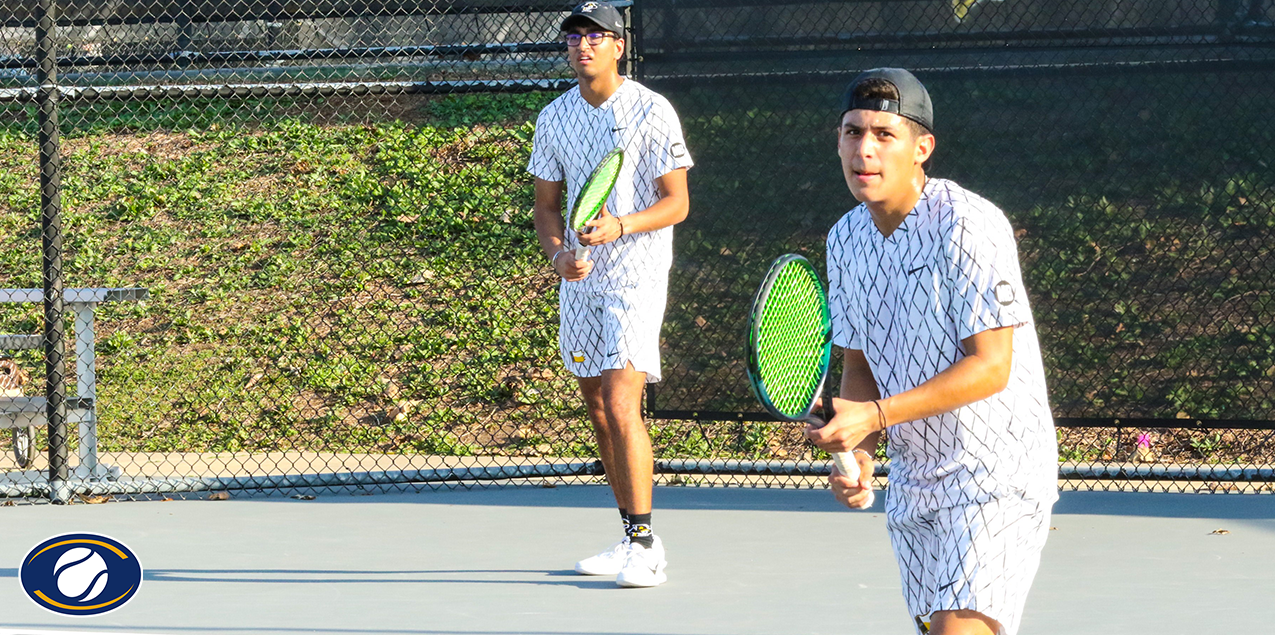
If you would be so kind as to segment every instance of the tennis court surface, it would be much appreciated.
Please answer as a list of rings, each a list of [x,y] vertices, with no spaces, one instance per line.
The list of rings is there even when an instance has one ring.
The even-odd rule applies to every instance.
[[[765,489],[657,487],[654,524],[669,549],[669,583],[654,589],[618,589],[610,579],[576,576],[570,566],[618,538],[620,524],[605,486],[578,486],[460,489],[361,496],[327,494],[310,500],[258,498],[17,507],[4,510],[0,551],[0,632],[207,633],[559,634],[566,633],[713,635],[792,633],[910,633],[879,499],[869,512],[841,511],[826,491]],[[1089,492],[1064,492],[1055,509],[1052,532],[1021,631],[1025,634],[1263,632],[1275,581],[1275,496]],[[99,532],[131,546],[145,569],[143,586],[129,604],[111,614],[75,619],[49,614],[24,597],[17,574],[25,552],[52,535],[75,531]]]

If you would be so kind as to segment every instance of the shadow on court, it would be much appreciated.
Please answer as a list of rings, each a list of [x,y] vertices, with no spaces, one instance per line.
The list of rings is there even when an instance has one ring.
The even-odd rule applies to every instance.
[[[8,508],[0,512],[6,538],[0,544],[0,629],[120,633],[347,633],[501,635],[609,634],[716,635],[861,633],[911,635],[881,505],[864,513],[841,510],[826,491],[664,487],[657,490],[654,524],[669,550],[669,583],[654,589],[619,589],[607,578],[574,576],[573,561],[602,549],[620,536],[620,521],[606,486],[458,489],[365,496],[319,495],[317,499],[256,498]],[[1050,635],[1081,633],[1203,633],[1264,632],[1265,617],[1251,607],[1264,606],[1275,589],[1275,496],[1148,494],[1066,492],[1060,501],[1020,633]],[[136,553],[145,571],[143,584],[130,604],[108,615],[77,619],[48,614],[23,597],[17,570],[26,551],[51,535],[73,531],[99,532],[120,540]]]
[[[1133,492],[1064,491],[1054,507],[1054,514],[1067,514],[1179,518],[1244,519],[1275,519],[1275,494],[1204,494]],[[361,496],[316,492],[315,500],[287,502],[298,505],[331,504],[383,504],[391,501],[408,503],[486,506],[612,508],[615,504],[606,486],[574,485],[549,488],[531,487],[503,488],[444,489],[420,493],[387,492]],[[654,496],[656,510],[710,511],[715,510],[794,512],[844,512],[827,490],[756,489],[718,487],[657,487]],[[883,512],[885,496],[879,496],[871,512]],[[247,501],[281,502],[279,498],[243,498]]]
[[[210,569],[156,570],[151,568],[143,573],[143,582],[182,582],[248,584],[509,584],[512,578],[531,577],[526,580],[518,580],[518,584],[561,585],[588,588],[618,589],[610,579],[580,576],[571,571],[553,570],[394,570],[368,571],[342,570]],[[19,572],[17,568],[0,569],[0,577],[18,578]],[[472,579],[473,576],[489,576],[493,579]]]

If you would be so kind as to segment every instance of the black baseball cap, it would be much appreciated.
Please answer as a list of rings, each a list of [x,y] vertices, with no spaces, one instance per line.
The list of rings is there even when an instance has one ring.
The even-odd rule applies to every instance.
[[[579,4],[573,9],[571,14],[561,23],[560,30],[564,31],[575,26],[581,22],[591,22],[622,37],[625,31],[623,18],[618,8],[610,2],[590,0]]]
[[[842,96],[840,115],[843,116],[848,111],[857,109],[890,112],[912,120],[922,125],[928,130],[933,131],[933,107],[928,91],[920,81],[909,71],[899,68],[877,68],[863,72],[853,79]],[[855,99],[855,90],[863,81],[877,79],[886,81],[896,88],[900,96],[899,101],[883,99]]]

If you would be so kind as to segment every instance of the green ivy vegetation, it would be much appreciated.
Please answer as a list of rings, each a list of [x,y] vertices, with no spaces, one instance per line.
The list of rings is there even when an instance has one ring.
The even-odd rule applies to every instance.
[[[590,454],[588,428],[570,378],[556,361],[556,287],[535,240],[530,210],[531,182],[525,170],[533,128],[529,119],[552,98],[549,94],[449,98],[418,103],[409,122],[393,116],[335,123],[287,102],[191,103],[165,110],[149,104],[114,104],[64,111],[66,278],[69,286],[141,286],[151,290],[150,302],[99,306],[99,408],[103,451],[236,451],[307,450],[467,455],[475,452]],[[6,287],[40,287],[35,157],[30,133],[16,125],[0,134],[0,270]],[[0,306],[0,332],[39,332],[38,308]]]
[[[596,453],[574,382],[557,361],[556,285],[533,236],[528,158],[535,115],[554,95],[533,93],[357,103],[270,101],[94,104],[63,109],[67,286],[141,286],[151,290],[150,302],[99,307],[99,411],[104,451],[293,451],[590,456]],[[1027,94],[1008,85],[956,81],[933,90],[942,113],[976,101],[1003,116],[986,126],[950,127],[935,169],[1002,205],[1020,233],[1020,249],[1044,348],[1054,408],[1064,416],[1252,417],[1268,413],[1275,362],[1275,333],[1266,286],[1275,191],[1260,152],[1271,140],[1271,128],[1246,113],[1263,111],[1244,97],[1215,104],[1211,127],[1196,126],[1172,81],[1127,88],[1141,109],[1112,116],[1080,101],[1071,128],[1044,129],[1035,115],[1075,90],[1061,81]],[[666,374],[659,395],[699,399],[702,409],[756,409],[743,380],[741,326],[757,279],[775,254],[799,249],[821,262],[823,234],[849,203],[828,138],[791,133],[827,113],[813,112],[815,86],[802,95],[759,96],[744,108],[708,89],[679,96],[679,108],[698,167],[692,173],[693,212],[679,234],[665,334]],[[0,112],[0,287],[40,287],[37,176],[31,109],[9,105]],[[660,457],[799,457],[809,451],[791,425],[652,421],[653,437]],[[1231,435],[1193,433],[1173,442],[1181,455],[1211,461],[1262,454]],[[1127,456],[1130,442],[1112,429],[1064,437],[1063,455],[1073,461]],[[38,333],[39,307],[0,305],[0,333]],[[783,179],[759,179],[748,170],[764,148]],[[39,359],[27,352],[21,359],[35,371]],[[1166,162],[1183,145],[1197,150]]]
[[[1259,74],[1119,74],[1072,77],[939,78],[929,83],[938,116],[938,147],[929,175],[953,180],[1003,208],[1017,232],[1019,254],[1044,352],[1051,398],[1057,415],[1067,417],[1271,419],[1275,404],[1275,311],[1268,283],[1274,271],[1269,236],[1275,225],[1275,174],[1271,168],[1271,106],[1247,88]],[[744,83],[680,87],[669,97],[678,105],[697,164],[691,175],[693,211],[680,231],[665,336],[669,373],[657,400],[670,409],[734,411],[753,407],[744,378],[742,349],[748,303],[770,260],[784,252],[802,252],[823,268],[823,238],[841,214],[855,206],[838,168],[829,99],[841,86],[814,82],[765,91]],[[1182,99],[1187,93],[1208,96],[1201,101]]]

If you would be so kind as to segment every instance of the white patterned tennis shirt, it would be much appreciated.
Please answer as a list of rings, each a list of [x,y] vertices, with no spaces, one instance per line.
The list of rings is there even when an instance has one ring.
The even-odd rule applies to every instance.
[[[891,471],[889,504],[899,515],[908,516],[948,507],[981,503],[998,497],[1014,495],[1049,503],[1056,499],[1057,450],[1039,343],[1023,283],[1013,231],[1003,213],[991,203],[947,180],[929,179],[915,208],[889,237],[882,236],[865,205],[853,209],[834,226],[827,240],[833,338],[836,345],[864,352],[883,398],[915,388],[965,356],[960,341],[984,330],[1014,326],[1012,368],[1007,388],[990,397],[947,413],[887,428]]]
[[[596,108],[584,100],[577,85],[549,104],[538,117],[528,170],[539,179],[566,183],[568,211],[573,208],[581,187],[608,152],[619,146],[626,152],[621,172],[606,204],[610,214],[619,217],[643,211],[660,200],[657,179],[678,169],[692,167],[678,117],[667,100],[633,80],[626,78],[611,96]],[[562,281],[559,288],[560,310],[559,346],[565,367],[578,377],[596,377],[606,370],[624,369],[629,363],[652,383],[661,379],[659,339],[667,297],[668,273],[672,263],[673,227],[623,235],[615,241],[590,248],[593,269],[583,281]],[[580,243],[568,223],[563,238],[568,249]]]
[[[528,171],[546,181],[566,181],[567,210],[572,210],[580,189],[594,169],[611,149],[621,146],[625,151],[624,166],[607,203],[608,212],[617,217],[641,211],[655,204],[660,197],[655,179],[680,168],[690,168],[693,163],[685,145],[678,116],[665,98],[631,79],[625,79],[614,93],[597,109],[584,100],[578,87],[573,87],[542,110],[538,118]],[[654,231],[622,236],[617,241],[592,248],[590,258],[594,263],[594,270],[580,285],[613,288],[666,277],[672,262],[672,226]],[[575,234],[568,229],[564,238],[569,248],[579,246]]]
[[[888,238],[880,234],[864,204],[849,212],[833,227],[828,239],[828,267],[834,343],[865,353],[882,398],[901,393],[930,379],[966,355],[960,341],[985,330],[1013,326],[1013,353],[1008,387],[990,397],[943,414],[887,427],[890,466],[887,523],[900,572],[904,599],[918,630],[938,611],[975,610],[1001,623],[1002,635],[1016,635],[1048,532],[1052,504],[1057,498],[1057,449],[1039,345],[1021,275],[1013,232],[1003,213],[989,202],[946,180],[930,179],[914,209]]]

